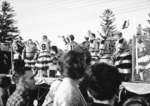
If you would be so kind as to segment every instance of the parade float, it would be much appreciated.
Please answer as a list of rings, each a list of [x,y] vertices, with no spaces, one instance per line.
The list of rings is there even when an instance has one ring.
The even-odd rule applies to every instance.
[[[150,99],[149,101],[150,95],[150,60],[150,28],[147,28],[143,29],[144,33],[142,34],[135,34],[137,35],[133,36],[132,43],[132,49],[131,47],[132,53],[132,71],[131,80],[128,82],[122,82],[120,89],[119,96],[119,100],[120,104],[124,104],[124,106],[131,106],[132,104],[136,105],[139,104],[143,106],[146,106],[150,104]]]

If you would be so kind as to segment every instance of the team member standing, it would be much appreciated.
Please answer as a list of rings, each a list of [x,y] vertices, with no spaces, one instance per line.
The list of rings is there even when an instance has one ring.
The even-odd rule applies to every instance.
[[[119,33],[118,38],[119,36],[119,38],[116,44],[116,51],[114,55],[113,62],[114,60],[114,65],[119,69],[117,70],[121,73],[123,80],[124,81],[129,81],[131,78],[132,61],[132,57],[131,52],[128,48],[129,48],[125,39],[123,38],[122,37],[122,33]]]
[[[22,54],[22,58],[25,62],[25,66],[28,67],[34,68],[35,67],[35,63],[37,56],[37,49],[36,44],[31,40],[33,39],[29,39],[27,42],[27,44],[26,44]]]
[[[47,71],[49,67],[49,63],[51,62],[51,58],[50,53],[51,42],[46,35],[43,35],[41,43],[39,45],[39,50],[40,48],[37,61],[35,65],[38,70],[38,75],[41,76],[47,76]]]

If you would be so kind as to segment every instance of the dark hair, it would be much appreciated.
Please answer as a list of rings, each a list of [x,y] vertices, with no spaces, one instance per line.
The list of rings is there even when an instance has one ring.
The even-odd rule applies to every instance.
[[[25,64],[26,63],[22,60],[15,60],[14,63],[14,70],[16,73],[25,72],[23,71]]]
[[[89,39],[89,37],[85,37],[85,40],[88,41]]]
[[[10,84],[11,86],[11,78],[6,76],[1,76],[0,79],[0,87],[4,88],[9,87]]]
[[[75,51],[79,52],[84,54],[84,59],[86,64],[89,65],[90,65],[91,61],[91,55],[88,49],[85,47],[81,45],[79,45],[75,47],[74,50]]]
[[[122,37],[122,32],[120,32],[118,33],[119,37]]]
[[[105,63],[100,63],[98,64],[99,63],[95,64],[91,67],[92,69],[92,74],[90,78],[88,86],[88,90],[93,97],[99,100],[109,100],[113,98],[115,94],[116,93],[117,93],[119,86],[121,83],[121,78],[119,73],[117,69],[113,66],[109,65]]]
[[[43,35],[43,38],[47,38],[47,35]]]
[[[91,33],[91,35],[95,38],[96,37],[94,33]]]
[[[105,40],[103,40],[102,39],[101,44],[104,44],[105,42]]]
[[[12,80],[16,82],[18,81],[18,79],[24,75],[26,71],[30,71],[33,70],[29,67],[25,67],[25,62],[22,60],[15,60],[14,63],[14,69],[15,73],[13,75]]]
[[[67,77],[69,77],[73,79],[78,79],[80,78],[84,75],[85,71],[86,66],[85,68],[84,54],[76,51],[70,51],[66,54],[65,55],[62,62],[63,63],[62,66],[62,72],[63,70],[62,74]]]
[[[58,53],[58,49],[57,46],[52,46],[51,48],[54,52],[55,50],[55,53]]]
[[[120,39],[119,42],[121,45],[124,41],[124,39]]]
[[[73,37],[75,36],[71,34],[69,37],[71,40],[72,42],[75,38]]]

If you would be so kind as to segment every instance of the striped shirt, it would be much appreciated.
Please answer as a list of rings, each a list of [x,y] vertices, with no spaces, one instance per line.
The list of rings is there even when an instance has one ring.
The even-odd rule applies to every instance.
[[[131,73],[132,63],[132,57],[129,51],[125,51],[127,52],[118,53],[115,57],[114,62],[114,64],[118,69],[120,73],[125,74]]]
[[[139,57],[137,61],[138,63],[138,69],[140,69],[142,71],[149,71],[150,69],[150,55],[144,55],[146,56]]]

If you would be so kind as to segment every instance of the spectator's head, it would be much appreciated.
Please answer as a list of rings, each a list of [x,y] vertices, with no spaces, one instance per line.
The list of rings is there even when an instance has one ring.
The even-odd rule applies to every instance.
[[[25,67],[24,61],[22,60],[17,60],[19,61],[15,61],[14,66],[15,73],[13,77],[13,78],[15,81],[17,85],[19,85],[23,86],[27,89],[34,89],[35,87],[35,82],[34,77],[36,74],[37,73],[33,73],[32,69],[28,67]]]
[[[75,47],[74,50],[75,51],[79,52],[84,54],[84,59],[86,64],[89,65],[90,65],[91,61],[91,55],[88,49],[85,47],[81,45],[79,45]]]
[[[10,84],[11,86],[11,78],[6,76],[0,76],[0,87],[5,88],[9,87]]]
[[[74,50],[70,51],[64,55],[61,66],[62,67],[61,70],[62,68],[62,73],[65,77],[69,77],[75,80],[77,80],[83,77],[85,73],[87,66],[87,64],[90,64],[90,60],[88,56],[87,58],[87,53],[86,55],[85,50],[83,53],[83,49],[79,48],[77,50],[77,48]]]
[[[75,80],[78,79],[80,79],[83,75],[85,71],[85,66],[83,54],[80,53],[75,51],[70,51],[64,56],[63,67],[63,74],[65,77],[69,77]]]
[[[88,88],[88,93],[91,98],[102,101],[105,100],[112,100],[117,92],[120,84],[121,84],[121,78],[119,73],[118,72],[117,68],[116,68],[105,63],[98,63],[100,64],[95,64],[91,67],[92,71],[92,74],[89,81]]]

